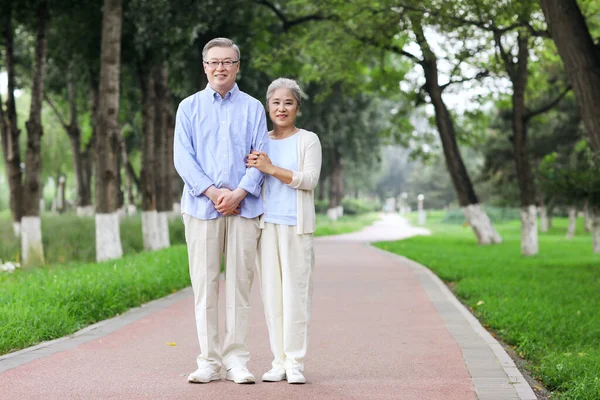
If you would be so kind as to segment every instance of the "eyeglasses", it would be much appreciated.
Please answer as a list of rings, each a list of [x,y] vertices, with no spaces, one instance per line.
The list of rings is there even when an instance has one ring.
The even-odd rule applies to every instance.
[[[239,60],[231,61],[233,60],[226,60],[224,61],[203,61],[206,65],[212,69],[217,68],[221,63],[225,68],[229,68],[231,67],[239,62]]]

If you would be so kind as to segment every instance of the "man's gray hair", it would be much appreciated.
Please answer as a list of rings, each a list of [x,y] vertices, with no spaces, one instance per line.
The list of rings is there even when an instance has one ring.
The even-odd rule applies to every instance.
[[[268,106],[269,101],[273,94],[277,89],[284,88],[289,89],[297,102],[299,107],[302,103],[302,99],[303,93],[296,81],[292,79],[286,78],[278,78],[272,82],[269,86],[267,90],[266,96],[267,104]]]
[[[240,60],[240,50],[238,46],[230,39],[226,38],[214,38],[207,43],[204,47],[202,53],[203,60],[206,61],[206,55],[209,50],[214,47],[231,47],[236,51],[237,55],[237,60]]]

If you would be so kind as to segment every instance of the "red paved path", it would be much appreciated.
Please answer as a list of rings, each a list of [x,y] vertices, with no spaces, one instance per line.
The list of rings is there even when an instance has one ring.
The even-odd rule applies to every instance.
[[[66,351],[50,355],[0,374],[0,398],[5,399],[348,399],[476,399],[474,388],[459,347],[447,330],[442,319],[409,268],[393,258],[358,243],[328,240],[316,242],[317,263],[314,275],[313,315],[305,374],[308,380],[306,386],[290,385],[285,382],[238,385],[224,380],[204,385],[187,383],[186,377],[195,367],[195,357],[199,350],[196,339],[191,296],[139,320],[113,333]],[[253,287],[250,335],[249,343],[252,355],[249,367],[258,379],[270,366],[270,354],[258,284]],[[176,346],[169,346],[167,342],[176,342]]]

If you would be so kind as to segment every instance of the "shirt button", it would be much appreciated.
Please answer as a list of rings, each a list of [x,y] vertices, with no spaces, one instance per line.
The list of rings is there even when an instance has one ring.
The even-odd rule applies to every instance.
[[[224,120],[223,119],[222,124],[225,124],[227,122]]]

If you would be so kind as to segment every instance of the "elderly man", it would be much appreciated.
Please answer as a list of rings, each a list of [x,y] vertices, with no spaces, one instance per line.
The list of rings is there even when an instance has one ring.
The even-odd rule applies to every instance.
[[[198,369],[189,375],[188,382],[203,383],[221,379],[222,366],[227,370],[226,379],[239,383],[254,383],[255,379],[245,366],[250,358],[247,343],[249,297],[258,240],[260,234],[258,217],[264,212],[261,196],[262,173],[256,168],[246,168],[244,157],[252,150],[261,151],[267,142],[266,112],[260,102],[239,89],[236,83],[236,77],[240,67],[240,50],[230,39],[217,38],[208,42],[203,49],[203,63],[208,82],[207,87],[182,101],[177,110],[174,145],[174,164],[185,184],[181,204],[188,252],[190,275],[194,293],[197,330],[201,353],[197,358]],[[220,341],[218,318],[218,299],[220,268],[224,255],[226,278],[225,286],[226,298],[225,332],[222,345]]]

